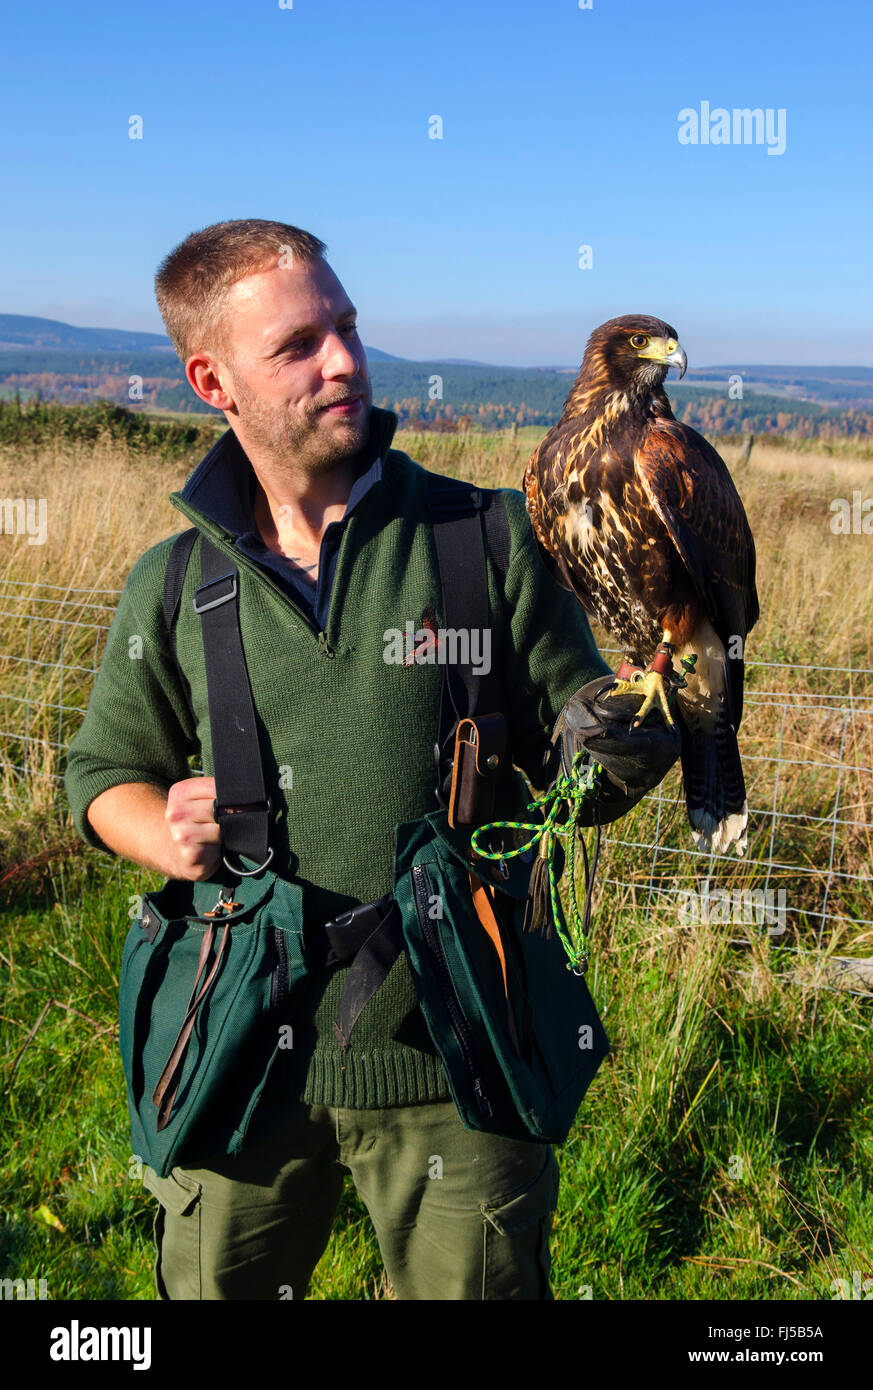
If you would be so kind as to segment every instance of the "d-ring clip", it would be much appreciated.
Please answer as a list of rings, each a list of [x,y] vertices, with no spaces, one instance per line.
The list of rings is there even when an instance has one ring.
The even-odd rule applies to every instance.
[[[254,876],[261,872],[271,862],[274,853],[273,847],[269,847],[267,858],[255,869],[249,871],[237,869],[227,861],[226,856],[222,853],[222,859],[229,871],[238,876]]]

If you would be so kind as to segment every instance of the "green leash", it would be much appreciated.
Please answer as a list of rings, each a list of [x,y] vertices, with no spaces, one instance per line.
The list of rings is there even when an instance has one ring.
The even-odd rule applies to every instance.
[[[496,821],[480,827],[471,836],[471,847],[474,853],[486,859],[503,861],[523,854],[539,840],[538,857],[547,864],[553,920],[568,959],[567,968],[584,975],[588,962],[587,928],[590,915],[593,872],[589,877],[587,851],[582,840],[586,877],[586,900],[584,917],[580,915],[576,891],[576,819],[584,801],[597,794],[602,766],[595,762],[583,772],[581,764],[586,755],[583,748],[575,756],[569,776],[559,774],[550,790],[526,805],[528,810],[541,810],[544,814],[543,822],[527,822]],[[507,851],[490,851],[479,847],[478,838],[488,832],[498,829],[513,829],[533,832],[530,839],[518,849]],[[560,901],[555,865],[556,837],[569,838],[568,848],[570,916],[572,930],[568,925]],[[600,831],[598,826],[594,865],[599,851]],[[565,805],[567,809],[566,819],[559,819]]]

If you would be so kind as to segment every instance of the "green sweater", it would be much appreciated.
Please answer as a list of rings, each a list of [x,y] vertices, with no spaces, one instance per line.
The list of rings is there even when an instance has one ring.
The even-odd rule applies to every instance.
[[[384,473],[350,514],[338,554],[326,631],[318,634],[263,567],[235,547],[233,535],[197,509],[199,468],[171,501],[234,562],[239,572],[239,611],[248,671],[260,725],[265,779],[275,812],[271,834],[276,872],[302,884],[306,927],[313,929],[348,908],[391,891],[395,824],[436,809],[433,761],[443,667],[435,662],[404,666],[384,659],[387,629],[419,628],[422,610],[430,605],[442,620],[439,575],[425,500],[425,470],[390,444],[397,417],[374,408],[371,420],[379,434]],[[168,644],[162,617],[162,586],[172,537],[146,551],[127,578],[83,723],[70,746],[65,785],[77,828],[87,843],[107,850],[86,819],[94,797],[118,783],[147,782],[164,789],[192,774],[188,757],[200,754],[204,775],[213,775],[202,638],[191,600],[200,576],[199,543],[193,548],[179,612],[176,650],[190,687],[192,717]],[[547,572],[539,556],[520,490],[503,489],[512,546],[504,585],[490,558],[488,567],[492,620],[491,659],[498,663],[503,685],[512,761],[539,788],[552,725],[564,704],[581,685],[607,671],[580,605]],[[421,1015],[405,954],[401,954],[357,1022],[346,1054],[331,1029],[348,965],[326,968],[309,979],[295,1017],[287,1095],[313,1103],[364,1108],[449,1098],[445,1075]],[[494,818],[516,818],[529,794],[516,773],[496,810]]]

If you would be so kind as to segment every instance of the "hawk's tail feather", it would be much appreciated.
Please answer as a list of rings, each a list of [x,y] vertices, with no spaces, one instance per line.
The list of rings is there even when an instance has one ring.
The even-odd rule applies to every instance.
[[[723,854],[734,844],[737,855],[742,856],[747,848],[748,807],[744,778],[735,731],[724,709],[719,709],[714,726],[707,727],[697,719],[683,720],[681,755],[687,810],[694,840],[699,849]]]

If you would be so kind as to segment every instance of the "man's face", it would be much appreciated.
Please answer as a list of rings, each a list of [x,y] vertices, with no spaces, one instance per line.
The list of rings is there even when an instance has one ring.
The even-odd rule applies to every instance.
[[[274,461],[320,473],[360,450],[367,441],[372,396],[365,353],[356,330],[356,311],[335,275],[325,261],[255,272],[229,289],[223,309],[224,343],[222,380],[234,401],[234,410],[227,412],[244,448],[251,445]]]

